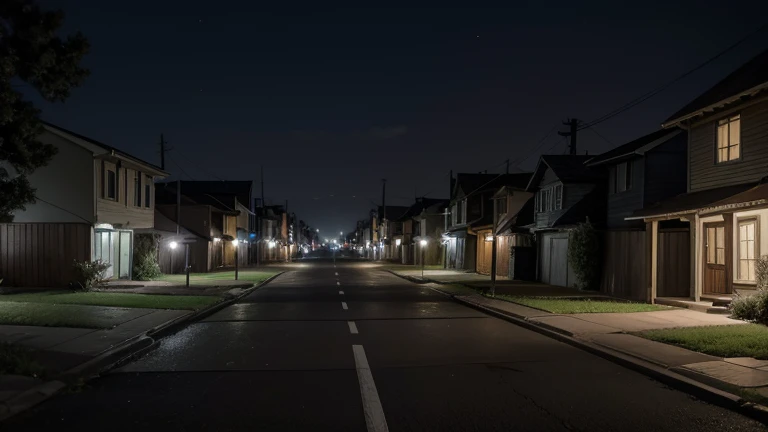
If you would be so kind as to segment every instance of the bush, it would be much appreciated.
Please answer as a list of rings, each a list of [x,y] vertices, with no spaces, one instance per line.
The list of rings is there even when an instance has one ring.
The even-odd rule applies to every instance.
[[[161,275],[161,271],[157,259],[157,243],[153,235],[136,235],[134,238],[134,252],[133,275],[133,279],[143,281],[155,279]]]
[[[756,284],[758,289],[768,289],[768,255],[764,255],[756,260],[755,267]]]
[[[568,253],[568,259],[578,279],[577,288],[595,290],[599,289],[600,267],[601,269],[600,240],[599,235],[592,225],[588,221],[578,225],[570,234]]]
[[[78,277],[76,284],[80,290],[89,291],[96,287],[100,286],[105,280],[104,274],[111,266],[111,264],[106,263],[101,260],[89,261],[79,261],[75,260],[73,264],[76,270]]]
[[[754,294],[750,295],[736,294],[730,305],[731,311],[733,317],[747,321],[759,323],[768,325],[768,290],[760,289]]]

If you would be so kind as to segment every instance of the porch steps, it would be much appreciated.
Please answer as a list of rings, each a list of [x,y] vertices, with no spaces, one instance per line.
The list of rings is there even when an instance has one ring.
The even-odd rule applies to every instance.
[[[707,301],[702,300],[697,302],[686,298],[656,298],[655,304],[658,304],[683,308],[686,308],[700,312],[714,314],[730,314],[730,309],[726,306],[730,305],[730,300],[725,304],[723,300]]]

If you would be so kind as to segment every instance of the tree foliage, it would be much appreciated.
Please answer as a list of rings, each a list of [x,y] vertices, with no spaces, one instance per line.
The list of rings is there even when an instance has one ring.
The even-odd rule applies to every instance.
[[[601,266],[601,258],[600,239],[598,233],[590,223],[586,222],[578,225],[570,234],[568,253],[568,259],[579,281],[577,286],[581,289],[598,289]]]
[[[34,170],[48,163],[56,152],[56,148],[38,141],[42,128],[40,110],[24,98],[21,89],[35,91],[45,100],[51,102],[62,102],[67,99],[72,88],[79,86],[90,72],[79,64],[89,48],[88,42],[82,34],[77,32],[62,39],[57,34],[65,18],[61,11],[42,11],[33,0],[1,0],[0,5],[0,222],[11,221],[14,210],[24,209],[26,204],[35,202],[35,192],[27,178]]]
[[[134,240],[133,279],[143,281],[155,279],[161,275],[158,259],[158,240],[154,234],[136,234]]]

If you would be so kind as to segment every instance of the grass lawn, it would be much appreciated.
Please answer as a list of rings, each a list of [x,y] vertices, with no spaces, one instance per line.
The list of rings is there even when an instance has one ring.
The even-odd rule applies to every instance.
[[[83,305],[106,306],[133,308],[174,309],[187,310],[196,310],[220,301],[220,297],[212,296],[151,295],[143,294],[113,293],[103,292],[73,292],[45,291],[47,292],[14,294],[0,296],[0,306],[22,302],[40,305]],[[40,312],[47,311],[43,307]]]
[[[636,303],[606,300],[582,299],[566,299],[554,297],[530,297],[501,295],[497,295],[496,298],[507,301],[558,314],[597,313],[619,313],[642,312],[665,310],[671,309],[668,307],[643,303]]]
[[[637,333],[638,336],[656,341],[676,345],[691,350],[720,357],[753,357],[759,359],[768,359],[768,327],[756,324],[743,324],[739,325],[697,327],[674,329],[654,330]]]
[[[229,271],[206,273],[190,273],[190,285],[201,286],[207,285],[210,286],[215,286],[217,281],[234,281],[235,271]],[[238,281],[256,283],[260,283],[279,272],[276,270],[254,270],[248,269],[238,271]],[[174,283],[185,284],[186,280],[186,275],[182,274],[166,274],[155,280],[166,281]]]
[[[107,314],[93,314],[83,313],[82,306],[72,305],[61,305],[38,303],[0,302],[0,324],[9,325],[22,325],[37,326],[103,329],[111,328],[118,323],[114,317]]]

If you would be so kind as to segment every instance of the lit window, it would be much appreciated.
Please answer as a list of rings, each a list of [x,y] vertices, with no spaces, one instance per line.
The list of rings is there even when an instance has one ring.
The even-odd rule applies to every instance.
[[[707,228],[707,263],[712,264],[725,265],[725,254],[724,227],[713,227],[711,228]]]
[[[738,241],[739,245],[738,254],[738,279],[746,281],[755,281],[755,262],[757,254],[756,231],[757,233],[757,220],[752,220],[739,221]]]
[[[717,162],[719,163],[740,159],[740,115],[736,115],[725,119],[719,120],[717,128]]]

